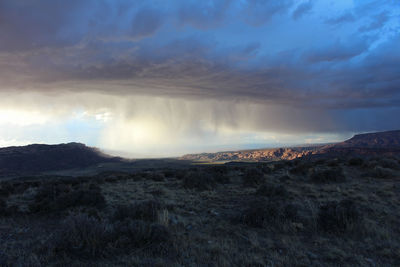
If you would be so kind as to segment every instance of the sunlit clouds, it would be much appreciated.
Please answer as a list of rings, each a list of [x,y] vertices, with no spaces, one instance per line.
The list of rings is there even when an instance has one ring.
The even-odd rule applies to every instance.
[[[254,148],[260,146],[282,146],[290,144],[312,143],[328,141],[339,138],[337,134],[332,135],[326,134],[331,128],[326,128],[326,133],[310,134],[309,129],[321,129],[316,120],[305,122],[305,110],[295,110],[278,106],[257,104],[250,101],[207,100],[193,100],[160,97],[134,96],[123,97],[89,93],[69,93],[63,97],[30,93],[29,97],[20,95],[13,104],[10,98],[2,106],[17,106],[17,102],[22,106],[13,111],[5,109],[1,110],[2,117],[0,121],[2,141],[2,145],[19,145],[31,143],[54,143],[72,140],[103,148],[114,155],[124,151],[124,155],[139,156],[176,156],[190,152],[215,151],[221,149],[235,149]],[[320,121],[331,118],[327,116],[321,116]],[[308,111],[310,115],[314,111]]]

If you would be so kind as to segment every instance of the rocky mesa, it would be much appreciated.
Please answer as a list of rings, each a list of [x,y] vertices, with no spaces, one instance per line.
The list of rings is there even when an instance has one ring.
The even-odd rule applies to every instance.
[[[197,161],[209,161],[213,162],[220,161],[261,161],[284,160],[291,160],[304,157],[360,156],[393,155],[400,154],[400,130],[392,131],[358,134],[347,140],[342,142],[333,144],[316,146],[308,146],[281,148],[261,149],[251,150],[233,151],[210,153],[192,154],[184,155],[181,159]]]

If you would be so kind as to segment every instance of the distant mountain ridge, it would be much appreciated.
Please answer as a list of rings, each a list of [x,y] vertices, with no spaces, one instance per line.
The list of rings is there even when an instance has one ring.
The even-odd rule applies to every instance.
[[[349,139],[345,141],[340,143],[334,144],[335,147],[344,147],[367,148],[376,148],[385,149],[400,148],[400,129],[395,131],[391,131],[381,132],[372,133],[358,134]]]
[[[51,145],[39,144],[34,144],[26,146],[0,148],[0,175],[27,173],[35,173],[39,172],[66,169],[81,168],[105,162],[112,162],[119,161],[121,158],[111,157],[103,153],[96,148],[89,147],[80,143],[68,143],[66,144]]]
[[[291,160],[303,157],[319,157],[344,156],[358,155],[363,156],[372,156],[382,154],[389,155],[400,154],[400,130],[391,131],[372,133],[358,134],[347,140],[339,143],[326,145],[282,148],[261,149],[223,152],[194,154],[190,154],[182,156],[181,159],[187,160],[200,161],[260,161],[283,160]]]
[[[400,155],[400,131],[399,130],[395,131],[391,131],[372,133],[358,134],[347,140],[333,145],[329,145],[325,146],[318,152],[316,156],[361,156],[377,156],[381,155],[383,156]]]
[[[357,156],[400,155],[400,130],[385,132],[358,134],[347,140],[339,143],[326,145],[315,145],[300,147],[277,148],[234,151],[212,153],[190,154],[180,157],[181,160],[214,162],[221,161],[261,161],[284,160],[292,160],[298,158],[311,157],[315,158],[324,157]],[[112,157],[103,153],[97,148],[89,147],[80,143],[68,143],[66,144],[52,145],[36,144],[25,146],[0,148],[0,176],[25,175],[33,174],[50,171],[54,171],[84,168],[102,163],[124,162],[122,158]]]

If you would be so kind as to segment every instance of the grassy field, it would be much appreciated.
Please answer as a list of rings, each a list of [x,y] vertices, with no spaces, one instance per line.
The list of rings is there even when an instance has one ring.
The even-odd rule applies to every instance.
[[[264,163],[177,165],[172,163],[158,166],[154,164],[150,167],[109,171],[91,176],[46,178],[34,177],[30,179],[4,181],[0,183],[0,266],[280,266],[400,266],[400,163],[398,158],[379,158],[367,159],[352,158],[310,161],[301,160]]]
[[[119,162],[109,162],[97,164],[86,168],[81,168],[58,171],[54,171],[44,172],[43,175],[70,176],[85,176],[96,175],[100,173],[107,172],[121,172],[134,173],[139,171],[155,169],[170,168],[178,169],[181,168],[186,168],[194,163],[187,161],[182,160],[178,160],[171,158],[166,158],[164,159],[146,159],[130,160],[126,160]]]

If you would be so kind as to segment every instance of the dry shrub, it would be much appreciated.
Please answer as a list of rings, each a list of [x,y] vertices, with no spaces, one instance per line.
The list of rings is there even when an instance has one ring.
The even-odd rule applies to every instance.
[[[278,185],[264,184],[260,186],[259,186],[256,192],[256,195],[264,196],[274,198],[285,198],[288,196],[288,192],[284,186],[282,185]]]
[[[282,175],[284,176],[281,176],[277,179],[282,183],[284,183],[290,180],[291,178],[291,177],[287,175]]]
[[[377,166],[368,174],[366,175],[371,176],[374,178],[393,178],[395,175],[392,169],[385,168],[378,166]]]
[[[162,204],[154,200],[145,200],[147,201],[142,201],[134,203],[130,205],[120,205],[116,207],[112,216],[113,221],[123,221],[127,219],[140,220],[153,221],[157,221],[159,211],[162,209]]]
[[[262,164],[260,167],[261,171],[265,174],[271,174],[273,170],[272,169],[268,164]]]
[[[353,201],[349,199],[346,199],[339,202],[330,202],[320,207],[318,214],[317,222],[320,229],[325,232],[337,234],[355,230],[360,230],[360,227],[363,220],[362,214],[359,209]]]
[[[364,163],[363,167],[366,168],[372,169],[379,165],[378,161],[373,159],[374,160],[369,160]]]
[[[0,266],[11,266],[8,263],[8,255],[4,252],[0,250]]]
[[[187,173],[187,170],[181,169],[177,170],[174,173],[173,177],[174,177],[179,180],[183,180],[185,177]]]
[[[227,166],[223,165],[217,165],[213,166],[208,166],[206,169],[207,172],[214,173],[224,174],[228,174],[229,170]]]
[[[193,170],[186,173],[186,174],[183,179],[182,184],[183,182],[183,187],[189,189],[195,189],[200,191],[209,190],[210,190],[215,187],[216,183],[214,177],[209,173],[203,171],[197,170]]]
[[[117,183],[119,180],[119,178],[117,177],[107,177],[103,180],[107,183]]]
[[[269,205],[269,204],[258,201],[259,202],[254,202],[246,209],[242,212],[240,220],[243,224],[253,227],[264,227],[266,222],[270,222],[276,218],[278,217],[279,211],[278,207],[274,205]]]
[[[65,254],[71,257],[82,258],[103,258],[124,253],[129,253],[136,249],[147,249],[159,254],[168,248],[167,243],[171,241],[171,235],[168,229],[164,226],[157,224],[136,220],[128,220],[112,223],[107,220],[103,220],[94,218],[82,213],[72,214],[65,219],[60,226],[57,232],[48,244],[48,248],[53,251],[56,255]]]
[[[364,163],[364,159],[363,159],[359,157],[353,157],[355,158],[350,158],[347,163],[350,166],[362,166]]]
[[[322,165],[326,164],[326,159],[320,158],[322,159],[319,159],[315,160],[315,165]]]
[[[215,182],[221,184],[226,184],[230,182],[230,179],[228,174],[228,170],[227,166],[221,165],[223,166],[214,166],[208,167],[204,170],[207,172],[211,174],[212,175]]]
[[[230,183],[230,179],[229,175],[228,175],[224,173],[216,172],[212,174],[215,182],[219,184],[226,184]]]
[[[309,169],[313,167],[313,164],[310,162],[302,162],[296,161],[296,165],[289,170],[289,171],[291,174],[302,175],[306,175],[308,173]]]
[[[18,206],[14,205],[7,205],[7,203],[4,199],[0,199],[0,217],[5,216],[9,216],[16,215],[20,213],[19,208]]]
[[[26,182],[17,181],[15,182],[9,182],[7,187],[6,185],[6,190],[8,190],[10,194],[22,194],[26,189],[30,187],[30,183]]]
[[[283,160],[279,161],[275,163],[271,166],[273,166],[273,171],[276,171],[284,168],[288,166],[290,166],[293,164],[289,161],[288,161]]]
[[[336,158],[337,159],[332,159],[327,161],[326,164],[327,166],[332,167],[338,167],[340,164],[340,160]]]
[[[336,168],[322,169],[312,169],[312,171],[310,177],[311,181],[317,183],[328,183],[332,182],[337,183],[346,181],[346,177],[343,172],[342,168],[338,167],[334,167]]]
[[[5,200],[0,198],[0,216],[4,216],[7,215],[7,204]]]
[[[173,178],[175,176],[176,170],[168,169],[167,169],[163,171],[164,176],[167,178]]]
[[[79,213],[77,214],[73,214],[69,216],[63,221],[49,247],[57,254],[64,253],[70,255],[88,257],[95,257],[104,256],[104,253],[109,249],[108,244],[111,240],[113,232],[113,228],[112,225],[83,213]]]
[[[192,169],[185,173],[182,179],[183,187],[190,189],[195,189],[200,191],[209,190],[213,189],[217,184],[225,184],[230,182],[228,174],[228,170],[226,166],[211,166],[206,168]]]
[[[10,182],[6,181],[0,183],[0,196],[2,196],[6,197],[14,193],[14,188]]]
[[[298,210],[293,204],[281,203],[277,201],[264,201],[256,200],[258,201],[251,202],[245,210],[243,210],[239,217],[239,221],[244,224],[253,227],[257,227],[259,228],[269,226],[282,227],[284,223],[295,221],[298,217],[297,210]]]
[[[29,207],[31,212],[37,213],[58,212],[74,207],[83,206],[100,207],[98,208],[104,207],[106,203],[104,197],[101,193],[100,188],[96,185],[92,184],[88,185],[82,185],[78,187],[74,187],[63,184],[48,184],[41,187],[38,191],[35,197],[34,201]]]
[[[243,183],[244,186],[249,187],[257,186],[261,184],[265,181],[264,176],[264,174],[260,169],[256,168],[247,168],[244,172],[242,179]]]
[[[114,224],[113,238],[116,242],[114,243],[115,247],[119,249],[134,248],[141,248],[159,244],[166,243],[171,239],[171,234],[167,227],[156,223],[148,223],[143,221],[137,220],[126,220],[122,222],[118,222]]]
[[[165,179],[164,173],[158,172],[151,172],[150,174],[149,172],[148,178],[151,180],[159,182],[164,181]]]
[[[388,158],[384,158],[379,160],[379,165],[384,168],[387,168],[396,170],[400,169],[400,166],[397,160]]]

